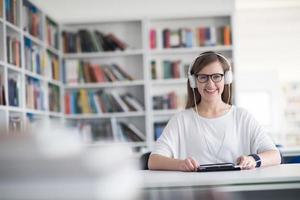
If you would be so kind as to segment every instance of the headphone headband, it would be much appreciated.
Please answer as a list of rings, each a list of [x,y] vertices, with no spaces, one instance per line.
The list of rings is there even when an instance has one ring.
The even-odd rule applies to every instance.
[[[231,84],[232,82],[233,77],[232,74],[230,61],[224,56],[222,54],[215,52],[205,52],[203,53],[202,53],[195,59],[194,60],[189,66],[188,73],[188,78],[190,83],[190,87],[193,88],[197,88],[196,79],[195,75],[192,75],[191,72],[193,66],[198,58],[199,58],[206,55],[212,54],[216,55],[220,57],[226,62],[229,67],[229,70],[225,71],[224,78],[225,85],[226,84]]]

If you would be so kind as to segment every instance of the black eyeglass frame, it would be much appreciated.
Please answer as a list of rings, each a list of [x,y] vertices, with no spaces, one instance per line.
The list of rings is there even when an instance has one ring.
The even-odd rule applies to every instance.
[[[204,83],[208,82],[209,78],[210,79],[215,83],[218,83],[222,81],[224,74],[220,73],[216,73],[212,74],[208,75],[210,74],[196,74],[196,80],[200,83]],[[215,80],[213,77],[216,76],[221,76],[220,80]],[[198,78],[202,76],[203,78],[205,75],[206,79],[207,80],[203,81]]]

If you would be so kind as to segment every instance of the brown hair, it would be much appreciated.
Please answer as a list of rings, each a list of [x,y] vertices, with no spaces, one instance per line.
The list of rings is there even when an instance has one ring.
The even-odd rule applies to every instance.
[[[206,66],[212,63],[217,61],[221,63],[224,72],[230,70],[230,67],[226,61],[222,57],[217,54],[220,54],[212,51],[206,51],[208,52],[204,52],[198,56],[195,60],[191,69],[190,75],[194,75],[196,74],[200,71]],[[225,84],[223,92],[221,96],[223,101],[223,102],[227,103],[228,102],[231,106],[232,96],[232,89],[229,85]],[[189,80],[188,79],[187,86],[187,95],[188,93],[187,99],[187,103],[185,108],[187,109],[195,106],[194,98],[192,89],[190,86]],[[201,101],[201,96],[199,93],[197,88],[194,88],[195,96],[197,106]]]

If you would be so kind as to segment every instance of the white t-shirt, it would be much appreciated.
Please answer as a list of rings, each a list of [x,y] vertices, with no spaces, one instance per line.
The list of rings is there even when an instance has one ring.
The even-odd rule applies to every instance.
[[[233,106],[228,112],[222,116],[215,118],[207,118],[199,116],[192,108],[182,111],[171,118],[164,130],[162,134],[158,139],[152,152],[152,154],[157,154],[178,159],[186,159],[187,157],[191,157],[197,160],[201,164],[206,164],[226,162],[236,163],[238,157],[255,153],[255,154],[270,150],[277,150],[273,142],[259,123],[244,109]]]

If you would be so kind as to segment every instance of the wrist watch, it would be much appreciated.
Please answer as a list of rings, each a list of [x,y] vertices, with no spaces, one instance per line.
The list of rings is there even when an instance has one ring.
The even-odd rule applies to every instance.
[[[260,157],[256,154],[250,154],[249,156],[253,157],[256,163],[256,168],[260,167],[261,165],[261,161]]]

